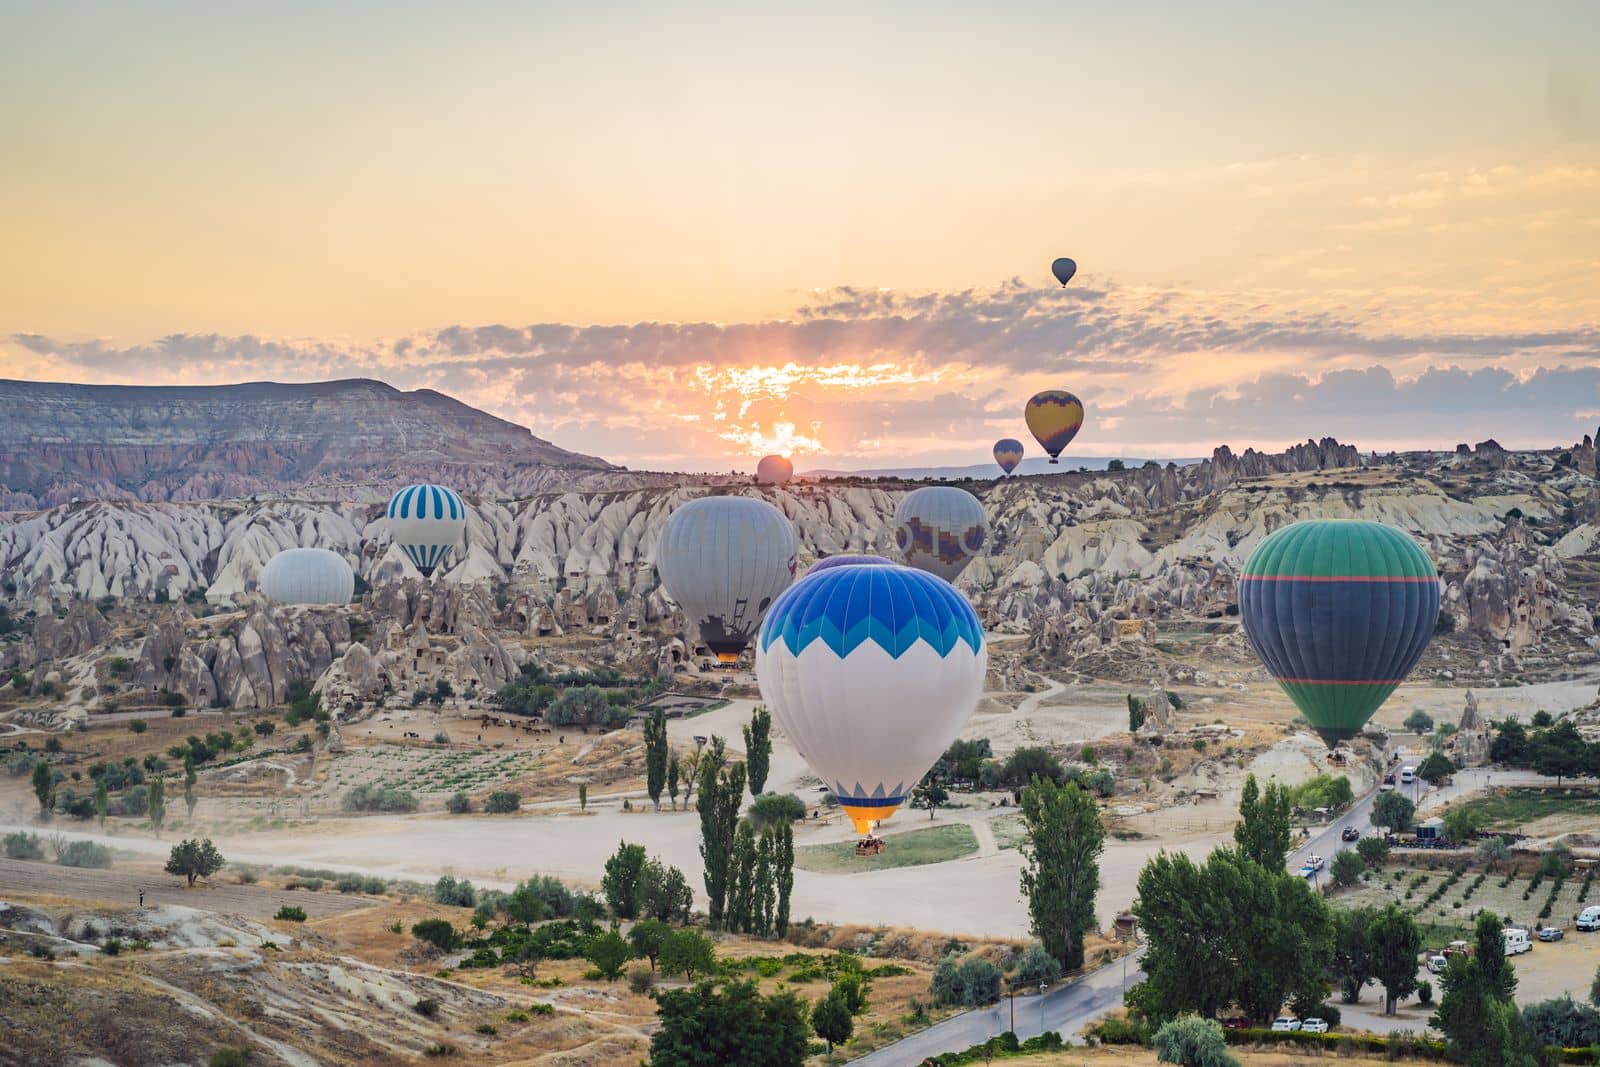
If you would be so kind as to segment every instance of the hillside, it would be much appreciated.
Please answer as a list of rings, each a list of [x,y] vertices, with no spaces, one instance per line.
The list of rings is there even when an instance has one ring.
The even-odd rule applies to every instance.
[[[520,427],[429,389],[403,392],[378,381],[358,379],[304,384],[262,383],[188,387],[106,386],[0,380],[0,509],[25,509],[85,499],[184,501],[330,489],[329,497],[372,496],[410,480],[439,477],[472,492],[529,492],[577,483],[582,477],[614,470],[605,460],[568,452]]]

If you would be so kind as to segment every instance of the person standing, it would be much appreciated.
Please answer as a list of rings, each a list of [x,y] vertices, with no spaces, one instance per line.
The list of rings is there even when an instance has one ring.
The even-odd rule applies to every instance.
[[[141,910],[144,906],[145,890],[141,888],[138,893],[138,903]]]

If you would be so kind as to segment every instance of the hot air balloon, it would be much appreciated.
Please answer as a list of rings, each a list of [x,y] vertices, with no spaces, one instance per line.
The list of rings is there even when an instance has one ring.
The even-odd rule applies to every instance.
[[[751,497],[719,496],[700,498],[678,507],[668,519],[656,544],[656,565],[665,588],[697,627],[702,638],[722,663],[731,664],[755,636],[771,602],[793,582],[797,564],[797,539],[791,522],[771,504]]]
[[[1268,535],[1249,556],[1238,582],[1240,616],[1249,641],[1270,672],[1330,748],[1355,735],[1416,664],[1435,629],[1440,609],[1440,588],[1434,564],[1412,538],[1392,527],[1367,520],[1300,521]]]
[[[760,460],[757,467],[756,476],[758,483],[765,484],[783,484],[788,482],[793,478],[794,470],[793,464],[788,458],[777,455],[769,455]]]
[[[761,693],[781,729],[834,794],[860,834],[869,834],[873,823],[890,817],[957,736],[982,694],[988,655],[979,620],[965,597],[937,577],[899,566],[863,565],[837,568],[801,581],[780,597],[765,621],[757,643],[756,670]]]
[[[466,508],[460,497],[451,489],[430,483],[406,486],[394,494],[387,509],[387,518],[393,540],[425,577],[430,577],[445,555],[461,541],[466,526]]]
[[[1051,268],[1053,274],[1062,287],[1066,287],[1076,272],[1078,266],[1072,258],[1061,257],[1053,261]]]
[[[821,558],[809,567],[806,573],[807,577],[836,568],[843,567],[867,565],[895,565],[893,561],[877,555],[863,555],[841,554]]]
[[[972,494],[957,488],[945,486],[930,486],[916,489],[901,500],[895,511],[894,524],[896,542],[909,566],[933,574],[952,583],[982,548],[986,537],[986,517],[981,504]]]
[[[1014,439],[1007,438],[997,441],[992,449],[995,460],[1007,476],[1020,464],[1024,454],[1023,444]]]
[[[278,604],[323,605],[345,606],[350,603],[354,590],[354,574],[348,562],[337,553],[322,548],[295,548],[279,552],[262,568],[258,587],[268,598]]]
[[[1049,463],[1057,464],[1059,455],[1076,436],[1084,421],[1084,408],[1082,402],[1072,393],[1060,390],[1047,390],[1035,394],[1025,405],[1025,420],[1029,429],[1050,457]]]

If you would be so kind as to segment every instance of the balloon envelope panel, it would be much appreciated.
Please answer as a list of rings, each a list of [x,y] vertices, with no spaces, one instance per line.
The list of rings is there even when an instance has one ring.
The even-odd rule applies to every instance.
[[[466,509],[462,499],[452,490],[440,485],[418,484],[401,488],[391,499],[386,513],[393,540],[424,576],[430,576],[448,552],[460,542],[466,526]]]
[[[1436,628],[1441,595],[1435,566],[1415,541],[1399,530],[1376,522],[1337,520],[1297,522],[1270,535],[1252,552],[1239,579],[1239,611],[1247,637],[1270,672],[1329,746],[1355,735],[1416,664]]]
[[[986,515],[978,499],[964,490],[947,486],[928,486],[913,491],[900,501],[895,510],[895,537],[908,565],[952,582],[982,549],[987,535]]]
[[[941,579],[899,566],[840,567],[797,584],[778,600],[763,626],[757,645],[756,668],[761,691],[780,728],[834,793],[862,833],[897,809],[959,733],[981,697],[988,654],[979,622],[967,599]]]
[[[778,595],[792,583],[797,565],[798,544],[792,524],[780,511],[764,501],[748,497],[719,496],[697,499],[678,507],[666,521],[656,547],[656,567],[668,592],[697,627],[701,637],[722,662],[732,662],[756,634],[766,612]]]
[[[877,555],[860,555],[843,554],[820,558],[806,570],[806,578],[839,567],[870,565],[895,565],[893,561]]]
[[[996,442],[993,448],[993,454],[996,461],[1008,476],[1024,458],[1024,449],[1022,444],[1014,439],[1003,439]]]
[[[263,568],[260,578],[260,589],[267,597],[278,604],[329,605],[346,605],[350,603],[354,590],[354,574],[348,562],[341,556],[329,550],[317,548],[296,548],[279,552]]]
[[[769,455],[759,461],[756,473],[757,481],[763,484],[781,484],[789,482],[792,478],[794,473],[793,463],[786,457],[775,455]]]
[[[1084,408],[1081,401],[1072,393],[1060,390],[1047,390],[1036,394],[1027,403],[1024,414],[1027,427],[1054,461],[1076,436],[1084,421]]]

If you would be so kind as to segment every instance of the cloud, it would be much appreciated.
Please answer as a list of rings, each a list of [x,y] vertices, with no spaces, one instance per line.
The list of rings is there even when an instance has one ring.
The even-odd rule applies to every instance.
[[[724,468],[775,447],[836,462],[882,463],[886,457],[952,463],[982,454],[998,436],[1022,436],[1020,405],[1036,388],[1065,385],[1086,398],[1091,419],[1075,448],[1088,453],[1196,454],[1218,443],[1272,445],[1332,433],[1371,448],[1451,443],[1493,435],[1508,444],[1570,444],[1600,409],[1600,328],[1455,332],[1374,329],[1362,309],[1305,309],[1274,292],[1211,293],[1098,285],[1060,291],[1012,280],[989,289],[927,293],[845,288],[817,293],[788,318],[746,323],[456,325],[373,343],[176,333],[134,346],[17,334],[0,351],[0,369],[76,380],[195,384],[267,379],[299,381],[374,376],[402,388],[431,387],[521,423],[564,446],[639,466]]]

